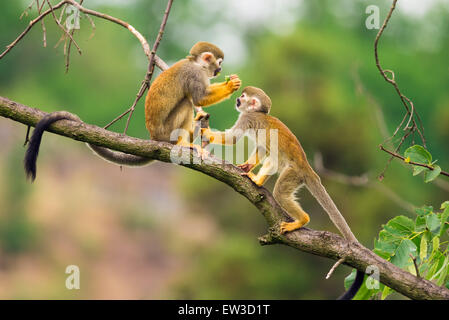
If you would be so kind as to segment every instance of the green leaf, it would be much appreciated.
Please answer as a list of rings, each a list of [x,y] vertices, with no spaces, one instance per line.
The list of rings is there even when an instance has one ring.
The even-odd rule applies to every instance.
[[[429,230],[430,231],[435,234],[439,234],[440,222],[440,220],[438,216],[434,213],[428,215],[426,221],[426,225]]]
[[[440,275],[439,275],[437,280],[437,284],[441,286],[445,283],[445,280],[448,274],[449,264],[449,257],[446,257],[443,264],[442,269],[440,269]]]
[[[420,232],[426,229],[426,216],[418,216],[415,221],[415,232]]]
[[[437,236],[435,236],[432,240],[432,244],[433,248],[432,253],[433,254],[439,249],[440,241],[439,237]]]
[[[356,276],[356,269],[353,269],[351,273],[346,277],[345,276],[344,282],[344,286],[346,290],[348,290],[354,281]]]
[[[384,229],[391,233],[395,235],[406,236],[412,233],[413,233],[414,229],[415,229],[415,225],[414,221],[409,218],[405,216],[397,216],[389,221],[384,227]]]
[[[429,169],[425,167],[419,166],[414,165],[413,168],[413,176],[417,176],[418,175],[422,172],[426,170],[430,170]]]
[[[433,212],[433,207],[431,206],[424,206],[420,208],[416,208],[415,211],[418,216],[421,216],[429,214]]]
[[[388,295],[392,293],[393,290],[387,286],[385,286],[382,292],[381,299],[384,300],[385,300]]]
[[[445,222],[448,222],[449,214],[449,206],[444,206],[445,209],[441,215],[440,220],[441,225],[440,230],[439,237],[443,236],[444,232],[449,228],[449,225]],[[442,206],[443,208],[443,205]]]
[[[420,252],[419,256],[422,262],[423,261],[426,259],[427,255],[427,247],[428,243],[425,235],[424,234],[421,238],[420,248]]]
[[[445,209],[449,207],[449,201],[446,201],[442,203],[440,209],[444,210]]]
[[[441,168],[437,165],[435,165],[434,168],[434,170],[430,170],[425,172],[424,180],[426,183],[430,182],[434,180],[439,176],[441,172]]]
[[[405,151],[404,156],[406,158],[410,158],[410,161],[417,162],[417,163],[430,164],[432,163],[432,157],[431,155],[426,149],[419,145],[415,145],[411,147],[410,147]]]
[[[399,245],[396,250],[394,255],[391,259],[390,262],[401,268],[402,268],[408,265],[410,258],[410,253],[412,253],[416,252],[416,246],[411,240],[407,239],[404,239]]]

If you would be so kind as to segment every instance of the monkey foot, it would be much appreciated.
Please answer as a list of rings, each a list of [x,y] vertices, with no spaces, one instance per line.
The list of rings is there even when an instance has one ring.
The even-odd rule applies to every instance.
[[[281,234],[285,234],[286,232],[290,232],[296,230],[300,228],[305,224],[298,220],[296,220],[292,222],[282,222],[280,225],[280,232]]]
[[[260,182],[255,179],[256,175],[251,172],[241,172],[240,174],[241,176],[245,176],[249,178],[256,186],[260,187],[264,184]]]
[[[252,170],[255,166],[255,164],[251,164],[247,163],[246,164],[242,164],[237,166],[244,171],[246,173],[247,173]]]
[[[194,119],[194,121],[201,121],[203,119],[207,120],[208,119],[210,115],[207,113],[201,110],[202,111],[198,111]]]

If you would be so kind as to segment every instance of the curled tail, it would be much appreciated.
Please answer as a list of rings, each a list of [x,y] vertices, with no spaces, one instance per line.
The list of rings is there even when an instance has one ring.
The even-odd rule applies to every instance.
[[[24,166],[27,177],[33,181],[36,179],[36,165],[43,134],[54,122],[61,120],[81,121],[78,116],[65,111],[57,111],[49,114],[43,117],[37,124],[30,139],[24,160]],[[114,151],[101,147],[87,143],[88,147],[97,155],[106,160],[120,165],[135,166],[143,166],[148,164],[153,161],[153,159],[137,156],[120,152]]]
[[[307,179],[305,184],[310,192],[320,204],[323,208],[328,214],[331,220],[345,238],[350,241],[357,242],[358,241],[350,229],[345,219],[342,215],[329,195],[324,187],[321,183],[319,176],[312,170],[311,178]],[[357,270],[356,276],[355,280],[351,286],[343,295],[338,298],[340,300],[351,300],[355,295],[360,288],[363,282],[364,276],[364,272]]]
[[[24,160],[24,166],[26,174],[28,179],[35,180],[36,176],[36,163],[38,156],[41,142],[44,131],[48,129],[54,122],[61,120],[67,120],[80,121],[79,117],[68,112],[61,111],[59,112],[54,112],[46,115],[37,123],[32,135],[29,141]]]

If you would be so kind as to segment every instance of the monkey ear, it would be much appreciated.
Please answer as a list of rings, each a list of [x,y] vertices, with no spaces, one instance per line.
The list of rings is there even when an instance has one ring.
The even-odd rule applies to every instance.
[[[202,53],[201,57],[204,61],[209,63],[212,59],[213,58],[213,54],[209,52],[205,52],[203,53]]]

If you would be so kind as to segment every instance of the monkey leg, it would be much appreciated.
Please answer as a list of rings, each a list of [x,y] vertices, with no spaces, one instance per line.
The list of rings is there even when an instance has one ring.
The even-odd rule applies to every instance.
[[[302,184],[298,179],[298,172],[290,168],[286,168],[281,173],[274,187],[273,196],[282,208],[287,211],[288,214],[294,218],[294,222],[281,222],[280,229],[281,234],[301,228],[310,221],[310,217],[301,207],[295,199],[295,193]]]
[[[246,172],[250,172],[251,171],[260,164],[260,159],[264,156],[261,156],[261,152],[258,146],[256,149],[246,161],[242,164],[238,165],[239,168]]]
[[[259,187],[263,185],[272,174],[271,173],[274,164],[272,160],[268,158],[264,161],[262,166],[257,174],[255,174],[251,171],[252,169],[248,172],[242,173],[242,175],[246,175],[247,176]]]
[[[196,103],[199,106],[206,107],[217,103],[227,98],[235,91],[239,89],[241,83],[240,79],[237,77],[225,82],[212,84],[207,88],[207,92],[206,96]]]

